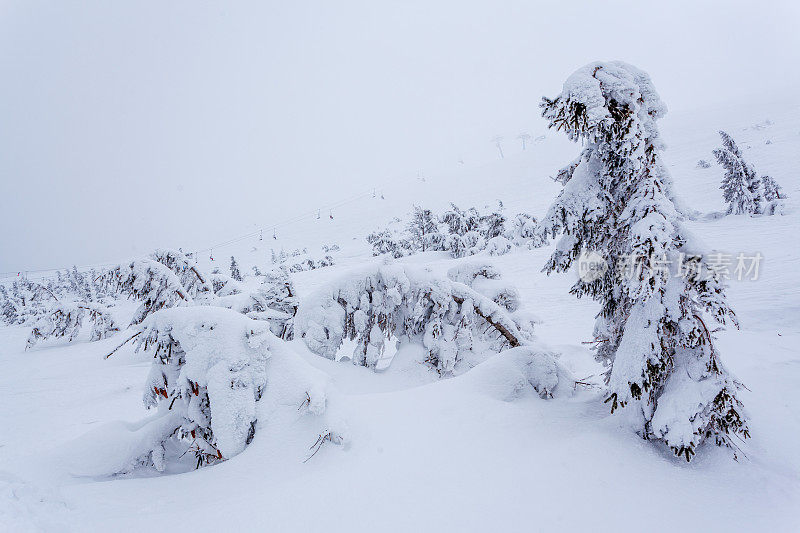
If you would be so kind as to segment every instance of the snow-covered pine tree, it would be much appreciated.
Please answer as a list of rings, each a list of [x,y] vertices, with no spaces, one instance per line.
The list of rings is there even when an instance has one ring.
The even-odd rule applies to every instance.
[[[506,231],[506,238],[516,246],[520,247],[525,246],[529,248],[536,248],[542,246],[544,242],[541,235],[538,231],[538,224],[536,218],[529,214],[525,213],[518,213],[510,222]]]
[[[8,325],[12,325],[16,324],[20,317],[16,306],[8,291],[4,285],[0,285],[0,315],[5,323]]]
[[[504,234],[505,228],[505,223],[506,219],[503,213],[504,207],[502,201],[498,201],[498,205],[496,209],[489,212],[488,214],[481,216],[480,221],[482,233],[486,241]]]
[[[765,203],[764,213],[769,215],[782,214],[784,203],[786,196],[779,184],[772,177],[764,175],[761,180]]]
[[[753,167],[744,160],[741,152],[737,145],[730,135],[723,131],[719,131],[723,144],[723,148],[715,149],[713,153],[718,162],[725,170],[725,175],[722,182],[723,198],[729,205],[727,214],[762,214],[764,209],[764,193],[759,179]]]
[[[402,250],[399,244],[395,239],[393,233],[388,229],[379,229],[368,234],[366,238],[367,242],[372,246],[374,256],[389,254],[394,258],[398,258],[403,256]]]
[[[463,210],[452,202],[450,208],[441,215],[440,220],[446,227],[447,232],[444,244],[454,258],[458,258],[474,254],[485,246],[485,240],[481,233],[481,216],[477,209],[473,207]]]
[[[230,268],[231,276],[234,280],[242,281],[242,277],[238,267],[238,265],[234,257],[235,256],[231,256],[230,264]]]
[[[422,252],[429,251],[441,250],[444,238],[439,231],[436,218],[432,211],[415,205],[412,217],[408,224],[407,229],[412,247]]]
[[[643,438],[662,440],[674,453],[690,460],[704,440],[735,448],[732,436],[749,437],[749,430],[737,393],[740,386],[722,365],[706,320],[736,323],[734,314],[726,301],[723,282],[711,274],[672,202],[671,180],[661,160],[662,143],[655,121],[667,113],[646,73],[622,62],[594,62],[580,69],[568,78],[559,97],[542,100],[543,115],[554,129],[563,130],[570,139],[586,143],[579,162],[540,225],[545,236],[563,234],[544,271],[566,272],[584,250],[601,254],[609,268],[596,280],[578,280],[570,291],[579,297],[585,294],[602,303],[596,326],[596,356],[607,364],[608,399],[612,412],[622,407],[632,415],[634,427]],[[640,267],[628,276],[621,266],[632,261]]]
[[[485,248],[490,255],[503,255],[511,251],[514,243],[505,236],[505,225],[506,219],[503,213],[504,207],[502,201],[498,201],[498,208],[481,217],[481,227],[482,241],[485,242]]]
[[[785,194],[784,194],[782,189],[772,177],[764,175],[761,179],[764,192],[764,196],[767,201],[781,200],[785,198]]]

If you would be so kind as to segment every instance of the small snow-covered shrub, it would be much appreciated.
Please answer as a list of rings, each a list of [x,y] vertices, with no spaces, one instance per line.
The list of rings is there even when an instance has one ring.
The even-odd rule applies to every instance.
[[[516,287],[502,280],[500,274],[492,264],[474,261],[468,261],[448,270],[447,276],[452,280],[466,285],[482,295],[487,297],[510,312],[516,312],[521,306],[520,296]]]
[[[76,266],[71,269],[56,272],[55,277],[32,281],[23,276],[15,280],[7,286],[0,283],[0,319],[8,325],[29,324],[48,311],[53,302],[90,302],[103,303],[109,295],[105,279],[106,270],[98,271],[94,269],[86,271],[79,271]]]
[[[245,281],[238,281],[218,273],[210,275],[217,297],[207,303],[211,305],[232,309],[255,319],[269,322],[272,332],[281,338],[289,340],[293,339],[293,319],[297,306],[294,287],[288,275],[283,270],[275,270],[254,279],[249,279]]]
[[[149,258],[165,266],[169,269],[177,276],[187,295],[194,299],[199,299],[212,293],[213,289],[208,280],[208,276],[200,271],[190,258],[180,251],[165,249],[158,249],[150,254]]]
[[[332,266],[336,263],[332,254],[339,251],[339,246],[335,244],[330,245],[323,245],[319,254],[313,254],[306,248],[292,250],[288,252],[283,250],[276,252],[272,249],[271,258],[271,262],[273,266],[273,271],[284,271],[290,273],[294,273],[299,272]]]
[[[503,206],[500,202],[497,209],[483,213],[474,207],[463,210],[453,203],[449,209],[438,215],[430,210],[415,206],[409,220],[404,222],[401,218],[394,219],[389,225],[368,235],[367,240],[372,247],[374,256],[388,254],[395,258],[428,251],[448,251],[452,257],[458,258],[476,254],[486,249],[490,255],[501,255],[509,252],[515,247],[527,247],[531,248],[541,246],[542,240],[536,231],[536,219],[529,214],[521,213],[517,215],[509,222],[503,213]]]
[[[81,331],[84,319],[87,314],[92,326],[90,337],[91,341],[103,339],[119,331],[111,315],[105,307],[99,304],[82,302],[78,303],[66,303],[56,302],[51,308],[34,323],[33,328],[27,340],[26,349],[33,347],[38,341],[53,337],[57,338],[66,337],[70,343]]]
[[[147,408],[156,409],[160,415],[152,420],[153,434],[145,440],[146,448],[139,451],[133,463],[163,470],[168,462],[189,451],[194,455],[197,467],[228,459],[243,451],[255,436],[263,402],[272,405],[291,405],[293,409],[303,409],[320,416],[328,409],[328,378],[308,365],[270,332],[269,325],[224,308],[198,306],[165,309],[148,316],[138,327],[135,335],[136,349],[153,355],[153,362],[145,389],[144,401]],[[326,426],[331,441],[338,443],[346,438],[343,430]]]
[[[531,388],[543,399],[568,396],[574,392],[576,380],[558,361],[556,354],[538,346],[521,346],[500,352],[476,366],[468,372],[457,378],[459,382],[502,401],[511,401],[522,395]]]
[[[508,346],[517,346],[532,341],[531,323],[520,319],[504,307],[464,283],[436,276],[425,270],[392,263],[388,260],[352,273],[320,289],[302,300],[295,321],[295,333],[303,339],[310,350],[325,357],[333,359],[345,339],[357,341],[352,359],[355,364],[375,368],[384,351],[386,340],[393,337],[423,344],[427,352],[427,362],[443,375],[453,374],[464,354],[482,349],[496,351]]]

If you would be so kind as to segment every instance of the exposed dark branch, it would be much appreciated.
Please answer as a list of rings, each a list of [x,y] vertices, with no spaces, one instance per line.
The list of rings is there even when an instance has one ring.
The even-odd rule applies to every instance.
[[[473,306],[476,314],[484,319],[504,337],[508,340],[509,344],[513,347],[517,347],[521,345],[520,341],[505,327],[503,325],[496,322],[489,316],[484,315],[478,306]],[[457,296],[453,295],[452,297],[455,302],[459,304],[463,304],[465,300]]]
[[[138,336],[143,332],[139,331],[130,337],[120,344],[104,357],[104,359],[107,359],[117,351],[129,342]]]

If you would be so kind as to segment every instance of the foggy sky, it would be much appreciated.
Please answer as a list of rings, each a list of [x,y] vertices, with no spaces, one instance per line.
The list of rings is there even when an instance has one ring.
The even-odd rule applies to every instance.
[[[451,168],[462,158],[467,164],[496,157],[490,137],[544,129],[537,107],[542,95],[554,96],[569,73],[592,60],[622,59],[648,71],[671,112],[750,99],[791,99],[800,85],[800,10],[791,1],[733,2],[371,2],[19,1],[0,0],[0,272],[122,260],[160,246],[200,247],[362,191],[393,176]]]

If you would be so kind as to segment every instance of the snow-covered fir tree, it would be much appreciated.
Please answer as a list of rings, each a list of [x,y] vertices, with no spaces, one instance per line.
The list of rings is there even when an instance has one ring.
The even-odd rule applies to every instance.
[[[786,196],[781,187],[772,177],[764,175],[761,180],[764,198],[766,206],[764,210],[765,214],[771,215],[778,214],[782,214],[784,206],[784,201]]]
[[[388,229],[384,229],[370,233],[365,240],[372,246],[374,255],[381,255],[388,254],[394,258],[398,258],[404,256],[407,249],[404,242],[397,238],[393,232]]]
[[[723,144],[723,148],[715,149],[713,153],[719,164],[724,168],[725,172],[721,187],[725,202],[729,204],[727,214],[759,214],[763,212],[763,193],[760,182],[755,171],[751,165],[744,161],[741,151],[731,136],[723,131],[719,131]]]
[[[484,229],[482,233],[486,238],[488,240],[503,235],[505,228],[506,219],[504,213],[503,215],[504,207],[502,201],[498,201],[498,205],[497,208],[482,216],[480,222]]]
[[[456,258],[474,254],[481,246],[484,240],[481,230],[481,214],[473,207],[463,210],[451,202],[450,208],[440,216],[440,220],[446,227],[445,247],[450,251],[452,256]]]
[[[726,302],[723,281],[712,274],[682,221],[671,194],[671,179],[661,159],[662,143],[656,123],[667,111],[646,73],[623,62],[595,63],[582,67],[567,79],[560,95],[553,99],[543,98],[543,115],[551,127],[563,131],[571,140],[585,143],[579,163],[569,172],[563,189],[540,225],[545,236],[562,235],[544,270],[562,272],[570,268],[582,252],[596,252],[609,266],[602,276],[577,281],[570,290],[578,297],[586,295],[602,303],[595,328],[597,357],[607,365],[608,402],[612,412],[624,407],[641,437],[661,440],[676,454],[690,460],[705,440],[737,449],[732,437],[749,437],[749,430],[737,392],[740,386],[723,366],[707,321],[737,323],[733,312]]]
[[[234,256],[231,256],[230,263],[230,270],[231,276],[234,280],[239,281],[243,279],[239,270],[238,265],[236,261]]]
[[[412,217],[407,226],[409,237],[412,247],[416,248],[423,252],[441,250],[444,239],[438,228],[437,220],[432,211],[415,205]]]
[[[763,176],[761,179],[764,192],[764,196],[767,201],[783,200],[785,196],[780,185],[777,184],[774,179],[769,176]]]

